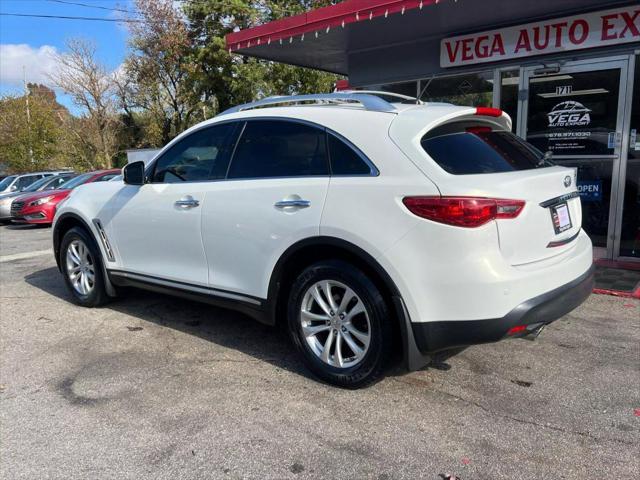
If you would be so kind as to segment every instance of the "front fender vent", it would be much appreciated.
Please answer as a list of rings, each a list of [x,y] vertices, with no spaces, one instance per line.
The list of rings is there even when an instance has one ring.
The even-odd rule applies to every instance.
[[[110,262],[115,262],[115,258],[110,244],[105,231],[99,219],[95,218],[97,219],[93,219],[93,223],[98,231],[102,244],[107,256],[107,260]]]

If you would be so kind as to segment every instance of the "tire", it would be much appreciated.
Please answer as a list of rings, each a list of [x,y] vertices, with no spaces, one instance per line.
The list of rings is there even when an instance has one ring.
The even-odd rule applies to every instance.
[[[106,304],[109,300],[105,287],[103,264],[100,251],[91,235],[84,228],[74,227],[65,233],[61,243],[59,258],[61,270],[67,287],[76,303],[89,308],[96,307]],[[78,275],[87,277],[87,283],[78,280]],[[82,259],[79,265],[77,259]],[[79,269],[80,273],[73,274]]]
[[[378,380],[382,375],[391,358],[393,343],[393,323],[388,306],[375,284],[361,271],[349,263],[338,260],[328,260],[311,265],[302,272],[291,287],[287,309],[289,333],[295,346],[302,356],[305,364],[316,376],[328,383],[341,387],[354,389],[366,386]],[[334,302],[328,302],[327,289]]]

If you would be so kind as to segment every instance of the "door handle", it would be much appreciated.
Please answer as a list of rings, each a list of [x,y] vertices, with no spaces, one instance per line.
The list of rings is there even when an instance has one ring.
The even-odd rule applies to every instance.
[[[273,205],[277,208],[285,208],[290,207],[301,208],[305,208],[310,207],[311,203],[310,201],[302,199],[286,199],[277,202]]]
[[[181,208],[186,209],[194,208],[199,206],[199,201],[195,199],[191,196],[187,195],[176,201],[174,205]]]

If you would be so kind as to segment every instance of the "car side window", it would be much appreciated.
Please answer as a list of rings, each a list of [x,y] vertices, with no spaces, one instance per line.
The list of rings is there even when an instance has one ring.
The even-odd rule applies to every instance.
[[[326,135],[323,129],[296,122],[271,120],[252,120],[247,122],[236,147],[227,178],[232,179],[282,177],[313,176],[322,176],[329,175],[328,160],[326,152]]]
[[[19,178],[16,183],[17,190],[21,190],[27,187],[34,182],[42,178],[42,175],[27,175],[29,176],[24,176]]]
[[[152,183],[173,183],[205,181],[211,179],[220,179],[225,178],[229,160],[229,141],[236,127],[236,124],[228,123],[226,124],[202,128],[179,141],[156,160],[151,179]]]
[[[114,173],[110,174],[107,174],[100,177],[93,181],[96,182],[103,182],[108,181],[115,177],[116,176],[120,174],[118,173]]]
[[[329,133],[328,138],[329,155],[331,164],[331,171],[332,175],[367,175],[372,173],[372,167],[363,159],[361,155],[345,142],[334,135]]]

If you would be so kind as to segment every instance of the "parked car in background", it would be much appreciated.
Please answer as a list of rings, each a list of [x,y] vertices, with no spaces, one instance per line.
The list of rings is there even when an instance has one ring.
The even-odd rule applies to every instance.
[[[11,175],[0,181],[0,193],[15,192],[23,191],[25,189],[33,183],[45,177],[54,176],[65,173],[69,173],[69,170],[61,170],[57,171],[50,171],[34,172],[22,174]]]
[[[137,286],[235,308],[267,324],[285,326],[308,368],[325,381],[347,387],[360,387],[380,377],[397,348],[401,348],[408,369],[422,368],[436,351],[530,335],[577,307],[590,295],[593,286],[592,243],[581,227],[581,208],[574,169],[552,165],[541,152],[511,133],[511,119],[499,109],[393,102],[365,93],[272,98],[237,107],[188,130],[164,148],[147,167],[141,161],[124,166],[124,181],[80,188],[58,209],[53,232],[54,253],[68,289],[79,304],[90,307],[101,305],[122,286]]]
[[[17,223],[46,224],[51,224],[55,215],[56,210],[58,203],[67,197],[73,189],[80,185],[87,183],[108,181],[121,173],[120,169],[96,171],[79,175],[62,184],[58,189],[51,191],[46,191],[20,196],[13,201],[11,207],[11,220]]]
[[[36,192],[55,190],[72,178],[76,176],[76,174],[71,172],[66,173],[54,176],[47,176],[35,182],[21,192],[16,192],[0,194],[0,222],[5,222],[11,219],[11,205],[14,200],[22,196]]]

